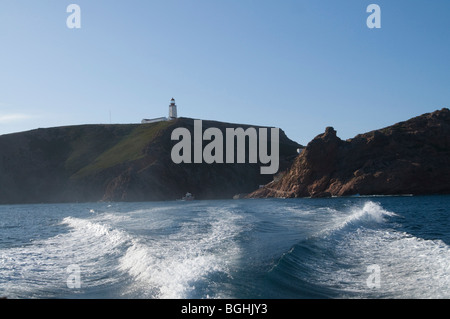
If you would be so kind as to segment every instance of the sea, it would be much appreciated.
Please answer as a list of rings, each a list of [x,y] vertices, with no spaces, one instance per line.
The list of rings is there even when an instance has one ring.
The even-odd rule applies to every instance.
[[[11,299],[405,299],[450,299],[450,196],[359,196],[321,199],[264,199],[115,203],[96,203],[9,205],[0,206],[0,297]]]

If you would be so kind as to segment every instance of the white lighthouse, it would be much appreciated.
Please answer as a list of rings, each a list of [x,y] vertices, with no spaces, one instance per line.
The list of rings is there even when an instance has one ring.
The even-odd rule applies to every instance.
[[[169,120],[176,119],[177,117],[177,107],[175,103],[175,99],[173,98],[172,97],[169,107]]]
[[[164,117],[149,119],[144,119],[140,122],[143,124],[154,123],[165,121],[168,121],[173,120],[177,118],[177,107],[175,103],[175,99],[173,98],[172,97],[169,107],[169,117]]]

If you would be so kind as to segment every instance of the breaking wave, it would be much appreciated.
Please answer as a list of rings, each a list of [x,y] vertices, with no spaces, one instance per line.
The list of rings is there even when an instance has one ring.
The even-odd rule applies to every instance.
[[[297,244],[283,256],[272,270],[273,276],[285,278],[295,276],[297,281],[313,291],[319,291],[318,297],[345,298],[450,298],[450,247],[441,240],[427,240],[393,229],[387,222],[390,218],[399,216],[382,208],[379,204],[370,201],[360,206],[356,206],[343,211],[334,211],[329,222],[325,222],[321,230]],[[370,268],[375,265],[379,271],[379,285],[376,289],[368,283],[371,273]],[[292,284],[284,281],[285,289]]]

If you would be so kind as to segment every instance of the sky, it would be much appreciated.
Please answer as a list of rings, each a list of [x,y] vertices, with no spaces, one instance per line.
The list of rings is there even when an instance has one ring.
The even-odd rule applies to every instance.
[[[385,127],[410,118],[450,106],[450,0],[369,0],[133,0],[124,1],[86,0],[1,0],[0,5],[0,135],[39,128],[82,124],[139,123],[144,118],[167,116],[170,99],[176,98],[179,116],[236,123],[279,127],[293,140],[305,145],[329,126],[335,127],[340,138],[348,139],[358,134]],[[68,28],[66,22],[71,13],[66,12],[69,4],[77,4],[81,10],[81,28]],[[381,28],[369,28],[367,6],[377,3],[381,10]]]

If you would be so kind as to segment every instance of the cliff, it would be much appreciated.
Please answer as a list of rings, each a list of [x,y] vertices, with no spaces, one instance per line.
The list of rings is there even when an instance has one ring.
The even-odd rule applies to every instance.
[[[291,168],[287,170],[281,178],[252,193],[249,197],[255,198],[268,197],[319,197],[361,195],[439,194],[450,193],[450,112],[448,108],[422,115],[386,128],[359,135],[351,139],[344,141],[337,137],[336,131],[332,127],[328,127],[324,134],[319,135],[309,143],[303,153],[297,157]]]
[[[199,199],[210,199],[229,198],[238,193],[248,193],[273,179],[273,175],[260,175],[260,164],[174,164],[171,158],[171,149],[178,141],[171,141],[171,132],[178,127],[188,128],[192,134],[194,121],[185,117],[173,121],[148,124],[110,125],[86,125],[50,128],[0,136],[0,204],[108,201],[143,201],[172,200],[180,198],[187,192],[191,192]],[[292,163],[299,145],[291,140],[280,130],[280,169],[286,169]],[[248,127],[243,125],[210,121],[203,121],[203,128],[216,127],[224,132],[225,128]]]

